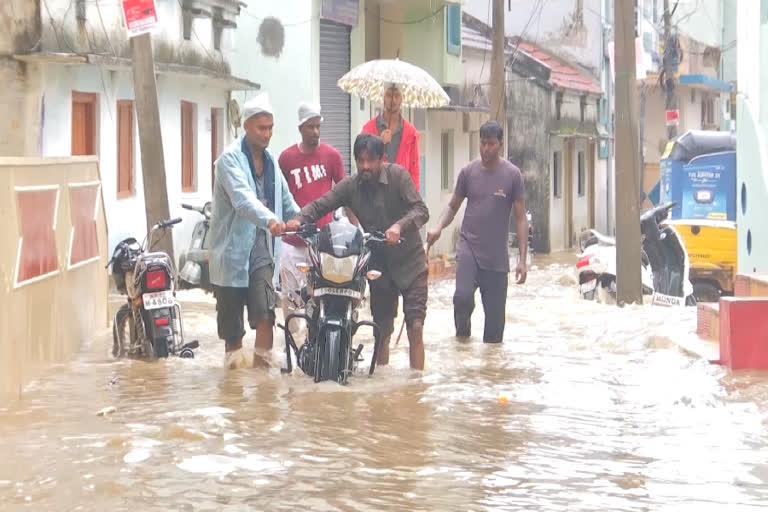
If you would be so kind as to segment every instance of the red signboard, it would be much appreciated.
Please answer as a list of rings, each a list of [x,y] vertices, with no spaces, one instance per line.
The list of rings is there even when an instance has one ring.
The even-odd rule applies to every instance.
[[[679,123],[679,110],[667,110],[666,113],[666,126],[677,126]]]
[[[149,32],[157,25],[158,21],[156,5],[155,0],[122,0],[123,13],[129,37],[131,37]]]

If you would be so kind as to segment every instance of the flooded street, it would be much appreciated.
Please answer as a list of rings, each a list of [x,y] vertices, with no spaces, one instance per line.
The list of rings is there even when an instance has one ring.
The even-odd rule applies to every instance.
[[[420,378],[409,371],[406,337],[392,350],[391,367],[381,368],[369,379],[361,367],[347,388],[331,383],[316,384],[296,369],[290,377],[279,374],[280,349],[274,349],[275,366],[268,374],[250,369],[226,372],[222,367],[223,346],[216,340],[212,302],[189,305],[185,311],[187,338],[202,340],[195,360],[174,359],[152,364],[111,359],[107,335],[94,342],[72,363],[55,368],[25,391],[21,400],[0,408],[0,510],[298,510],[436,510],[649,511],[762,510],[768,497],[768,379],[757,374],[728,375],[722,368],[682,351],[673,341],[690,335],[695,328],[695,307],[684,311],[652,307],[619,309],[580,301],[569,265],[550,265],[542,259],[524,287],[510,285],[504,344],[482,345],[482,308],[478,306],[473,321],[474,338],[461,344],[453,337],[452,280],[432,285],[425,333],[427,370]],[[114,406],[114,412],[98,417],[96,412]],[[372,346],[364,350],[367,364]]]

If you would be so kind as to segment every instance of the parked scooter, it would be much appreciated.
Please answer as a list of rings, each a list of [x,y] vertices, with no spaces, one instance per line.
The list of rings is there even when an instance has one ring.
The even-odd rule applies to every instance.
[[[161,229],[165,234],[172,226],[181,222],[181,218],[158,222],[150,231],[140,245],[135,238],[127,238],[117,245],[107,266],[111,268],[112,278],[119,292],[127,296],[127,301],[116,312],[113,323],[113,356],[137,358],[152,360],[178,354],[181,358],[192,358],[199,343],[195,341],[185,344],[180,304],[175,299],[175,271],[172,261],[165,252],[152,252],[154,233]]]
[[[305,306],[304,311],[291,314],[286,317],[284,325],[278,325],[285,333],[286,367],[282,369],[283,373],[292,373],[292,351],[300,369],[307,375],[314,377],[315,382],[332,380],[346,385],[348,377],[355,369],[357,363],[361,361],[362,343],[353,349],[352,340],[360,326],[372,326],[375,340],[369,375],[374,372],[381,341],[378,328],[375,323],[358,319],[358,309],[364,297],[368,280],[375,280],[381,276],[381,272],[367,269],[371,253],[384,245],[386,240],[382,233],[365,233],[348,222],[334,221],[319,229],[313,224],[302,225],[296,233],[307,243],[309,261],[297,264],[298,268],[307,275],[307,285],[298,293]],[[306,342],[298,349],[288,325],[296,319],[304,319],[308,325]]]
[[[687,253],[679,233],[671,226],[662,224],[675,204],[674,202],[658,206],[643,213],[640,218],[642,242],[641,267],[641,279],[644,295],[648,297],[653,304],[675,306],[694,305],[693,288],[689,280],[689,262]],[[583,233],[579,240],[581,253],[576,265],[580,293],[584,299],[605,302],[616,301],[616,243],[614,238],[605,236],[594,230],[588,230]]]
[[[200,288],[209,293],[213,293],[213,289],[209,275],[209,243],[208,236],[212,206],[210,200],[201,208],[182,203],[182,208],[200,213],[204,217],[195,225],[188,249],[179,256],[179,266],[181,270],[179,274],[179,289],[186,289]]]
[[[533,241],[534,229],[534,224],[532,214],[529,209],[526,212],[526,216],[528,224],[527,263],[528,266],[532,265],[534,261],[535,253]],[[512,229],[510,233],[510,247],[514,248],[518,248],[517,235],[516,230]],[[512,256],[519,259],[519,253],[516,253]]]

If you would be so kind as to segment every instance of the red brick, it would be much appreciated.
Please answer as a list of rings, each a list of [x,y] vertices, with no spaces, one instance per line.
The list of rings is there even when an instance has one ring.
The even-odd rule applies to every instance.
[[[697,335],[702,338],[710,341],[717,342],[719,339],[719,308],[718,304],[712,303],[699,303],[697,306]]]

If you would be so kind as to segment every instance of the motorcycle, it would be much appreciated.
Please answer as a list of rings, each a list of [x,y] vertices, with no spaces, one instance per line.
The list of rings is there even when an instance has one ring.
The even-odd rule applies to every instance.
[[[641,265],[642,294],[649,298],[652,304],[673,306],[694,305],[693,288],[689,279],[689,264],[688,255],[679,233],[672,226],[662,224],[676,204],[672,202],[649,209],[640,216],[642,242]],[[576,266],[580,293],[585,300],[616,301],[616,243],[614,238],[605,236],[594,230],[586,230],[579,239],[580,253]]]
[[[204,218],[198,221],[194,228],[188,249],[179,256],[179,266],[181,270],[179,274],[179,289],[186,289],[200,288],[209,293],[213,293],[213,287],[210,281],[209,272],[209,241],[207,236],[209,232],[212,203],[209,201],[201,208],[182,203],[182,208],[200,213]]]
[[[296,264],[299,270],[307,275],[307,285],[297,293],[304,304],[304,311],[291,314],[285,318],[285,324],[277,324],[285,333],[286,366],[280,370],[285,374],[293,371],[292,352],[300,369],[307,375],[313,377],[315,382],[334,380],[343,385],[347,383],[349,375],[355,371],[357,363],[361,362],[362,343],[353,349],[352,341],[360,326],[368,326],[372,328],[375,340],[369,375],[373,375],[381,341],[378,326],[372,321],[358,320],[358,309],[364,298],[368,279],[372,281],[381,277],[381,272],[368,268],[371,253],[386,243],[384,233],[364,233],[350,223],[337,221],[327,224],[319,229],[313,224],[302,225],[295,233],[307,243],[309,261]],[[289,327],[291,322],[302,318],[308,326],[306,342],[298,348]]]
[[[152,360],[178,354],[181,358],[194,358],[194,351],[200,344],[196,341],[184,344],[184,336],[180,306],[175,297],[175,271],[172,261],[165,252],[152,252],[152,240],[156,231],[162,230],[164,236],[172,226],[181,222],[181,217],[160,222],[152,227],[140,245],[134,237],[126,238],[117,245],[110,260],[105,268],[111,267],[112,277],[118,291],[127,296],[127,301],[116,312],[113,322],[113,344],[112,353],[114,357],[126,357]]]
[[[534,226],[532,214],[530,210],[525,211],[528,224],[527,265],[529,266],[533,264],[535,254],[534,245]],[[510,247],[514,248],[518,247],[516,230],[512,229],[510,233]],[[519,260],[519,254],[515,252],[514,257]]]

